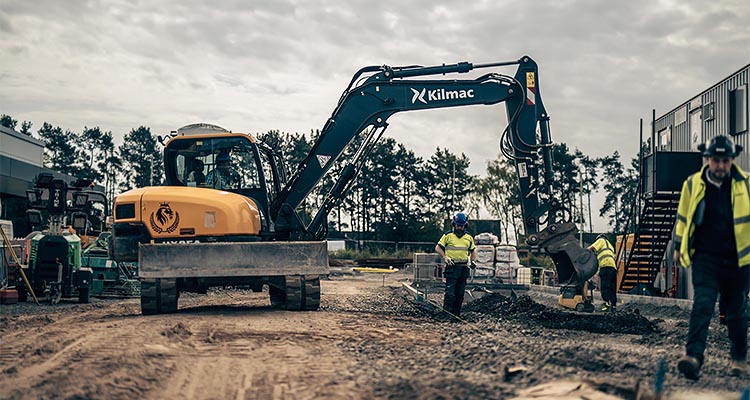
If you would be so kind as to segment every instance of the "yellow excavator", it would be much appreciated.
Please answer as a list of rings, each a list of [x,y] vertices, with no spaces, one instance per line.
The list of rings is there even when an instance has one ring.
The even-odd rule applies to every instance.
[[[565,219],[566,209],[550,193],[553,176],[549,118],[541,99],[537,64],[528,56],[516,60],[484,64],[461,63],[435,66],[371,66],[360,69],[352,79],[306,157],[289,177],[280,152],[245,133],[235,133],[211,124],[192,124],[179,129],[165,142],[164,155],[166,186],[138,188],[121,194],[115,199],[111,257],[117,261],[138,262],[142,282],[141,307],[143,314],[176,312],[180,292],[205,292],[210,286],[243,285],[259,291],[267,284],[272,304],[291,310],[317,310],[320,303],[320,276],[328,273],[326,238],[328,213],[342,200],[370,151],[388,126],[387,119],[397,112],[477,105],[506,104],[508,124],[501,137],[501,151],[516,162],[528,244],[546,250],[555,261],[560,281],[568,290],[560,303],[572,293],[580,303],[591,302],[584,283],[596,272],[596,256],[576,244],[576,226]],[[308,196],[337,160],[344,166],[309,224],[304,222],[300,212]],[[474,79],[456,79],[455,75],[479,69],[493,70]],[[495,71],[510,66],[518,67],[513,77]],[[414,79],[439,75],[441,79]]]

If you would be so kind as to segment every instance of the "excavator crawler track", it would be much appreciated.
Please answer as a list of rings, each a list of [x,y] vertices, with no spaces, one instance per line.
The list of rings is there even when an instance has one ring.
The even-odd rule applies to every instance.
[[[284,301],[283,308],[287,310],[304,310],[311,311],[318,310],[320,305],[320,280],[319,275],[309,275],[305,276],[297,275],[286,276],[286,286],[285,293],[286,297]]]
[[[177,289],[176,279],[146,279],[141,282],[141,308],[143,315],[149,315],[169,313],[173,313],[177,311],[179,293]]]

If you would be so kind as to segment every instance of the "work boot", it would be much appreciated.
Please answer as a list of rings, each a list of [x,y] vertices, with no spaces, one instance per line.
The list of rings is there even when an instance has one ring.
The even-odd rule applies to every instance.
[[[613,303],[610,307],[609,311],[612,313],[616,312],[616,307]]]
[[[689,355],[685,355],[681,357],[678,363],[678,370],[688,379],[697,381],[699,379],[700,371],[701,366],[699,361],[695,358]]]
[[[732,360],[730,368],[730,375],[738,377],[743,377],[747,376],[750,370],[746,361],[742,360]]]
[[[609,302],[604,302],[601,307],[601,311],[604,312],[610,311],[611,305]]]

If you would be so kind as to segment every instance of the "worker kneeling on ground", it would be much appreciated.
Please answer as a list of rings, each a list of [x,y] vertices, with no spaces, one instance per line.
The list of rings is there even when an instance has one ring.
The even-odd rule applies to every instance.
[[[600,310],[605,311],[615,312],[617,303],[616,294],[617,269],[615,261],[614,249],[612,245],[607,239],[605,234],[599,234],[592,245],[587,248],[593,250],[597,255],[598,267],[598,271],[600,279],[601,293],[603,304]]]
[[[460,315],[466,284],[469,274],[469,267],[475,268],[476,248],[472,235],[467,233],[468,219],[465,213],[457,213],[452,219],[452,231],[445,233],[436,245],[435,250],[444,260],[446,267],[444,273],[446,283],[443,308],[456,316]]]
[[[703,363],[709,326],[714,312],[717,295],[721,296],[725,309],[728,334],[731,343],[730,354],[731,360],[730,374],[743,377],[748,374],[747,355],[748,308],[747,301],[750,273],[750,184],[747,173],[733,163],[734,159],[742,150],[742,146],[735,146],[727,136],[720,135],[699,146],[706,162],[699,172],[688,177],[683,184],[678,209],[675,231],[673,240],[675,244],[674,262],[686,267],[691,267],[694,294],[686,345],[686,354],[678,361],[678,369],[687,379],[698,380]]]

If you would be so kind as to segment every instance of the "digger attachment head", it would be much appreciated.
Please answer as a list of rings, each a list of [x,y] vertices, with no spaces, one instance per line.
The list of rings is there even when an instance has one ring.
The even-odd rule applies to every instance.
[[[580,246],[578,241],[575,236],[577,229],[573,223],[561,223],[559,224],[551,224],[539,233],[539,245],[547,251],[555,264],[560,284],[582,284],[596,274],[598,268],[598,264],[596,256],[594,252]]]

